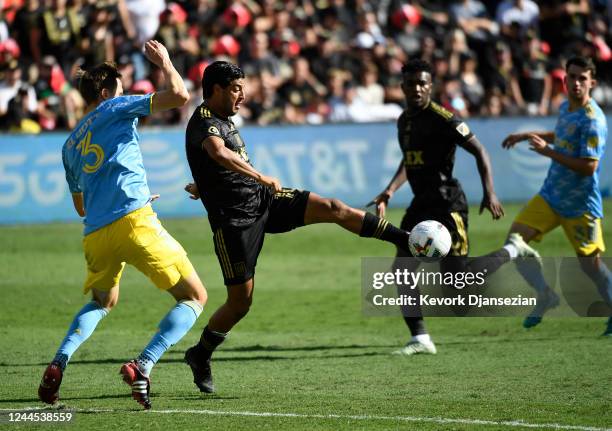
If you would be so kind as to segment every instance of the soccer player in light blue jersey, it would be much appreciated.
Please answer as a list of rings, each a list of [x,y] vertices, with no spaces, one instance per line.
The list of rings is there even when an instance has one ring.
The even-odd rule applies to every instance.
[[[567,61],[565,82],[569,99],[561,105],[559,117],[554,132],[534,132],[511,134],[503,142],[503,147],[509,149],[521,141],[527,140],[532,150],[553,160],[546,178],[540,191],[517,216],[511,228],[511,233],[518,233],[527,241],[533,240],[540,241],[543,235],[560,225],[574,248],[582,269],[594,283],[606,303],[612,307],[612,274],[599,256],[605,250],[601,222],[603,217],[602,198],[599,186],[600,160],[604,153],[607,136],[606,118],[598,105],[589,95],[596,82],[595,77],[595,66],[590,58],[574,57]],[[519,266],[519,270],[538,292],[538,304],[522,325],[528,328],[539,324],[545,311],[557,305],[560,298],[548,287],[540,269],[526,263]],[[609,317],[604,335],[612,337],[612,318]]]
[[[168,89],[155,93],[139,96],[124,96],[120,76],[114,63],[104,63],[82,74],[79,89],[88,105],[85,115],[64,144],[62,154],[66,177],[77,213],[84,218],[84,236],[83,243],[88,272],[84,287],[84,293],[91,291],[93,299],[76,314],[67,334],[50,364],[46,369],[39,388],[39,397],[44,403],[54,404],[59,398],[59,389],[65,368],[71,357],[118,301],[120,277],[126,263],[133,265],[150,279],[160,289],[168,292],[178,301],[160,322],[155,335],[137,358],[124,364],[119,372],[131,387],[132,397],[147,410],[152,406],[149,398],[151,369],[169,347],[177,343],[193,325],[200,314],[207,299],[206,291],[182,247],[161,225],[151,206],[152,197],[148,187],[140,149],[137,129],[138,117],[182,106],[188,101],[189,95],[180,76],[173,66],[165,47],[157,41],[148,41],[145,46],[145,56],[162,70]]]

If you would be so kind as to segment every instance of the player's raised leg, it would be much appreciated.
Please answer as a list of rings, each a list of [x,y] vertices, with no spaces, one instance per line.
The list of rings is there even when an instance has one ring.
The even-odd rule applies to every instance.
[[[304,218],[304,225],[319,223],[334,223],[346,229],[363,237],[371,237],[392,243],[399,248],[406,249],[408,244],[408,239],[409,233],[399,229],[383,218],[377,216],[365,211],[350,207],[338,199],[323,198],[315,193],[311,192],[306,207]]]

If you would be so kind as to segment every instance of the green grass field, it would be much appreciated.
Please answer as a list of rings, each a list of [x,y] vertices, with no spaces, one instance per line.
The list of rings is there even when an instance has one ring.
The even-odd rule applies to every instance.
[[[164,356],[152,374],[152,411],[142,412],[117,374],[121,364],[142,350],[173,301],[169,295],[160,292],[132,267],[125,270],[119,304],[73,357],[61,388],[61,405],[74,411],[75,419],[65,429],[293,429],[381,429],[462,430],[557,429],[590,430],[612,427],[612,366],[612,340],[599,337],[604,328],[604,318],[550,318],[529,332],[521,327],[521,318],[430,318],[427,325],[440,351],[437,356],[395,357],[388,353],[407,342],[407,330],[400,318],[366,318],[361,314],[360,263],[361,256],[391,256],[395,250],[386,243],[358,238],[334,226],[310,226],[284,235],[268,236],[257,269],[257,285],[252,311],[235,329],[215,357],[214,370],[218,394],[202,396],[191,382],[191,373],[182,360],[185,349],[196,341],[211,312],[224,300],[225,293],[206,218],[162,221],[168,230],[184,245],[208,289],[210,300],[196,327]],[[0,377],[1,429],[49,429],[50,425],[7,424],[7,409],[43,407],[35,395],[43,371],[65,333],[74,313],[89,299],[80,293],[86,270],[81,248],[81,226],[77,224],[0,227]],[[470,236],[473,256],[498,248],[519,206],[508,205],[505,219],[492,223],[489,216],[471,215]],[[574,254],[559,229],[538,246],[544,256],[570,256]],[[612,244],[612,223],[605,222],[605,240]],[[403,213],[394,210],[389,218],[397,224]],[[606,201],[606,214],[612,213],[612,201]]]

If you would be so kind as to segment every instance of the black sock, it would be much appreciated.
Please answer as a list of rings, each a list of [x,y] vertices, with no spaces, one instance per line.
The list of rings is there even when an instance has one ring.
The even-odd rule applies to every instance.
[[[198,347],[201,353],[210,357],[214,351],[226,338],[228,334],[224,334],[214,331],[212,331],[206,326],[203,331],[199,342]]]
[[[503,248],[486,255],[470,259],[468,264],[471,272],[483,272],[486,268],[486,275],[489,276],[495,272],[503,265],[512,260],[509,253],[506,249]]]
[[[362,237],[373,237],[385,241],[390,242],[402,249],[407,249],[408,241],[408,233],[396,227],[383,218],[374,215],[366,211],[362,224],[360,235]]]
[[[424,321],[422,317],[410,317],[404,316],[404,319],[410,331],[412,336],[427,334],[427,331],[425,327]]]

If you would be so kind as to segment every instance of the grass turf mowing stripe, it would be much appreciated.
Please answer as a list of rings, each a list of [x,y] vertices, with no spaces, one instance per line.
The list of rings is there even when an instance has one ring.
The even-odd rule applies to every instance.
[[[145,414],[194,414],[224,416],[267,417],[313,419],[333,419],[367,421],[377,421],[418,422],[444,424],[478,425],[489,426],[500,426],[524,428],[547,429],[578,431],[612,431],[612,428],[605,428],[576,425],[569,425],[553,423],[528,423],[521,420],[505,421],[482,420],[477,419],[431,417],[403,416],[359,415],[324,414],[312,414],[265,412],[235,411],[198,410],[188,409],[177,409],[155,410],[147,410]],[[60,411],[80,413],[139,413],[141,411],[113,409],[74,409],[70,408],[64,409],[60,406]],[[0,408],[0,412],[21,411],[59,410],[58,408],[48,407],[24,407],[14,409]]]

